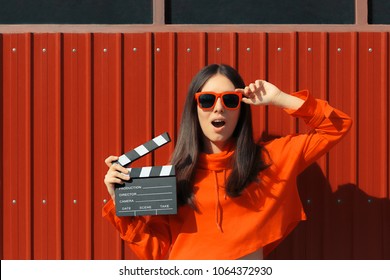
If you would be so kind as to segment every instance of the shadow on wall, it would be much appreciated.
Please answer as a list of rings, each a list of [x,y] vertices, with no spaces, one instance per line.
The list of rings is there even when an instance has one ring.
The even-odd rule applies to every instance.
[[[339,186],[337,191],[333,192],[328,180],[324,175],[319,165],[315,163],[308,167],[297,179],[298,188],[303,206],[307,215],[307,221],[301,222],[297,227],[268,257],[268,259],[349,259],[390,259],[390,200],[372,197],[363,192],[355,184],[347,184]]]

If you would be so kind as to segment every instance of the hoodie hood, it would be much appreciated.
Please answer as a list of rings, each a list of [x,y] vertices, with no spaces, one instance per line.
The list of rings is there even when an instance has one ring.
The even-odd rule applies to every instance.
[[[219,153],[212,154],[200,153],[198,160],[198,168],[203,169],[215,171],[221,171],[225,170],[232,169],[232,162],[235,150],[235,146],[232,142],[228,144],[228,146],[226,150]]]
[[[215,211],[215,220],[216,226],[220,232],[223,232],[222,225],[223,212],[223,208],[221,204],[221,199],[227,200],[225,188],[227,180],[227,170],[229,170],[229,175],[232,168],[232,162],[234,154],[234,150],[235,146],[231,142],[225,151],[218,153],[214,154],[210,154],[200,153],[198,161],[198,168],[200,169],[207,170],[212,178],[210,181],[210,185],[212,184],[214,189]]]

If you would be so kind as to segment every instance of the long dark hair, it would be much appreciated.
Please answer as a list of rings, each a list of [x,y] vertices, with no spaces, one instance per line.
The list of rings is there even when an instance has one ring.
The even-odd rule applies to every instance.
[[[236,88],[244,88],[245,84],[238,72],[233,68],[227,65],[221,64],[213,64],[202,68],[193,79],[189,87],[181,121],[180,129],[175,149],[172,156],[171,163],[176,166],[176,171],[178,190],[178,205],[183,205],[188,204],[196,210],[196,204],[194,196],[194,188],[193,183],[199,152],[202,148],[202,133],[197,114],[197,105],[194,96],[213,75],[221,74],[228,78]],[[235,140],[236,144],[236,149],[233,160],[232,171],[227,180],[226,187],[226,192],[228,196],[233,197],[239,196],[249,183],[256,180],[258,173],[269,166],[264,162],[262,154],[263,147],[254,142],[252,128],[252,121],[250,105],[241,102],[240,114],[238,122],[232,136]]]

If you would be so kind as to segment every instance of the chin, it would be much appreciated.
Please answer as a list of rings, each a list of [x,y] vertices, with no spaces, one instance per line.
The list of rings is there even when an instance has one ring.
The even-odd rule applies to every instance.
[[[230,137],[225,137],[221,136],[223,137],[215,137],[211,139],[208,139],[215,145],[220,146],[220,147],[224,145],[229,141]]]
[[[229,138],[229,137],[221,135],[213,135],[210,137],[208,137],[209,140],[214,143],[222,143],[226,142]]]
[[[225,133],[221,134],[213,132],[208,132],[210,133],[203,134],[205,143],[207,142],[211,144],[212,146],[216,146],[222,148],[231,138],[233,133],[226,133],[226,130]]]

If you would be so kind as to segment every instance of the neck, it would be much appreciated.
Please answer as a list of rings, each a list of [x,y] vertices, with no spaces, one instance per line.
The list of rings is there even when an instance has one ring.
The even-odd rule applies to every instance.
[[[227,141],[221,142],[213,142],[207,139],[204,139],[203,144],[203,152],[207,154],[214,154],[219,153],[230,150],[231,148],[232,141],[231,139]]]

